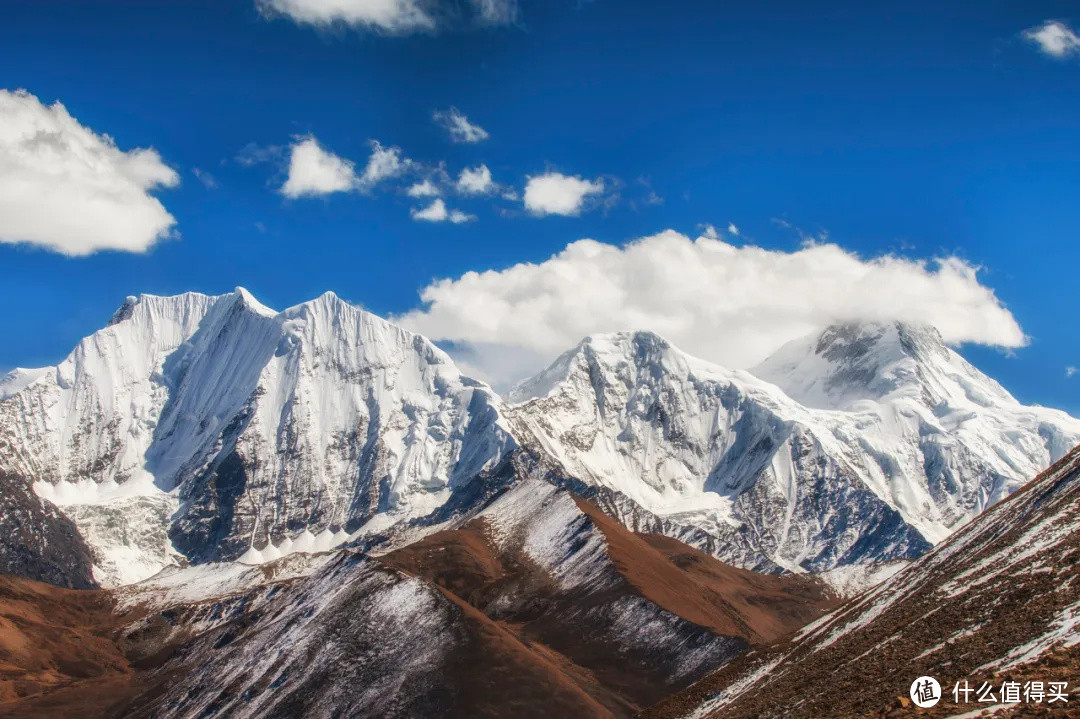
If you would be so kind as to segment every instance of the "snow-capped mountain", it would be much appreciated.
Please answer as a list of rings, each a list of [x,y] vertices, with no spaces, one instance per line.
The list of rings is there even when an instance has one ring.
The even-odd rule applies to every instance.
[[[780,388],[804,406],[843,411],[856,418],[860,445],[867,456],[878,458],[892,494],[901,500],[907,478],[925,474],[917,502],[927,501],[921,490],[926,488],[940,527],[949,531],[1005,497],[1078,444],[1080,424],[1066,413],[1048,408],[1023,406],[998,384],[945,345],[936,329],[899,323],[867,323],[832,326],[819,335],[789,343],[752,371]]]
[[[646,712],[645,717],[853,717],[910,715],[909,687],[918,676],[934,676],[942,688],[939,704],[919,716],[1050,716],[1073,705],[1076,699],[1075,678],[1080,659],[1080,447],[1023,488],[964,527],[919,560],[854,601],[800,631],[791,641],[745,656],[685,692]],[[1038,683],[1044,696],[1049,682],[1064,682],[1068,701],[1050,704],[1047,697],[1006,699],[1003,684],[1014,681],[1018,691],[1029,681]]]
[[[291,550],[329,549],[375,518],[375,526],[425,514],[444,502],[453,488],[492,467],[515,445],[499,418],[498,400],[485,386],[461,376],[447,355],[427,341],[328,294],[279,313],[264,307],[243,289],[215,298],[193,293],[172,297],[129,298],[107,327],[85,339],[59,367],[14,372],[0,384],[0,468],[32,480],[39,495],[63,507],[95,549],[102,582],[125,583],[151,575],[181,555],[193,561],[237,558],[266,559]]]
[[[16,371],[0,382],[0,470],[24,479],[73,520],[95,554],[97,580],[109,586],[146,578],[169,564],[239,559],[256,564],[295,551],[324,551],[362,537],[394,535],[410,540],[456,517],[472,517],[507,483],[536,477],[578,490],[633,529],[673,535],[738,566],[768,570],[821,570],[868,561],[915,557],[1080,441],[1080,422],[1053,410],[1025,407],[943,345],[935,332],[898,325],[829,328],[820,338],[786,347],[754,373],[724,369],[690,357],[653,334],[641,332],[589,338],[501,400],[485,385],[461,375],[447,354],[426,340],[328,294],[278,313],[240,289],[227,295],[129,298],[105,328],[85,339],[58,367]]]
[[[943,344],[936,332],[903,326],[832,327],[810,345],[822,352],[801,351],[807,342],[788,346],[756,372],[819,406],[807,406],[750,372],[727,370],[688,356],[655,335],[643,332],[592,337],[559,358],[550,368],[511,390],[508,414],[522,443],[537,445],[572,476],[628,497],[637,506],[605,506],[634,527],[639,509],[669,523],[705,532],[709,537],[690,537],[671,525],[664,529],[737,565],[768,569],[772,563],[791,570],[826,570],[838,565],[918,556],[958,525],[1017,487],[1080,441],[1080,422],[1058,411],[1024,407]],[[820,396],[833,399],[828,406],[813,401]]]

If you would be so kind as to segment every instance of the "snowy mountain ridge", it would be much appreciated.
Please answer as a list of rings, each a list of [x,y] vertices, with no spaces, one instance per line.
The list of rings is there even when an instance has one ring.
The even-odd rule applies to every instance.
[[[84,340],[55,370],[12,373],[0,387],[0,467],[33,480],[38,494],[64,507],[101,555],[103,577],[107,583],[125,583],[149,576],[182,555],[193,561],[234,559],[255,546],[273,556],[275,546],[296,539],[325,550],[376,517],[394,517],[386,523],[426,514],[446,500],[454,483],[465,482],[495,464],[515,443],[502,426],[497,397],[482,384],[461,376],[448,356],[430,342],[328,294],[276,314],[241,289],[214,298],[193,293],[171,297],[145,296],[126,302],[107,327]]]
[[[635,332],[589,338],[554,362],[551,368],[511,390],[509,415],[523,438],[531,436],[574,477],[620,492],[654,514],[705,529],[718,540],[713,554],[738,565],[767,569],[770,561],[790,570],[822,570],[845,564],[916,556],[960,525],[1003,497],[1080,441],[1080,423],[1062,412],[1023,405],[944,345],[934,330],[906,324],[829,327],[821,336],[783,347],[774,362],[751,372],[728,370],[686,355],[653,333]],[[794,400],[782,387],[798,398],[824,386],[832,392],[831,405],[815,408]],[[843,338],[855,335],[842,352],[828,353]]]
[[[87,338],[56,368],[17,370],[0,382],[0,469],[31,481],[38,495],[62,507],[95,551],[99,581],[115,585],[140,580],[175,562],[263,561],[296,551],[321,551],[430,515],[463,489],[459,515],[474,516],[484,508],[465,488],[509,467],[507,460],[524,451],[534,460],[513,467],[543,465],[548,478],[592,488],[604,509],[634,529],[668,533],[741,567],[813,572],[862,562],[915,557],[1080,442],[1080,422],[1056,410],[1023,406],[944,344],[933,330],[902,325],[841,325],[784,348],[753,372],[729,370],[686,355],[651,332],[623,333],[588,338],[502,399],[484,384],[461,375],[448,355],[429,341],[328,294],[280,312],[270,310],[240,288],[226,295],[129,298],[106,327]]]

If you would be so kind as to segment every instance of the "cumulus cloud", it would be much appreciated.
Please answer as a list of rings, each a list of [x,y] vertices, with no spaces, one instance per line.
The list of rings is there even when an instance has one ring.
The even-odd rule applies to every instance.
[[[1077,367],[1073,366],[1067,366],[1065,369],[1065,374],[1066,378],[1070,378],[1074,376],[1078,371]]]
[[[298,138],[291,148],[287,179],[279,191],[287,197],[294,198],[316,196],[353,190],[358,184],[354,163],[325,150],[312,135]]]
[[[413,164],[412,160],[404,157],[400,148],[396,147],[383,147],[378,141],[372,140],[371,145],[372,151],[360,180],[360,184],[364,187],[369,188],[387,179],[399,176],[408,170]]]
[[[30,92],[0,90],[0,242],[32,244],[74,257],[108,249],[141,252],[169,234],[177,221],[150,192],[160,188],[177,186],[180,176],[152,149],[121,150],[110,136],[98,133],[80,124],[59,101],[48,107]]]
[[[454,106],[444,111],[437,111],[433,113],[433,120],[447,130],[453,142],[462,143],[477,143],[487,139],[490,135],[485,129],[473,123]]]
[[[486,165],[482,164],[475,168],[465,168],[460,174],[455,187],[459,193],[467,195],[485,195],[494,192],[497,188],[489,169]]]
[[[834,244],[807,244],[792,253],[735,245],[704,235],[693,240],[672,230],[618,247],[586,239],[569,244],[562,252],[539,264],[522,263],[500,271],[469,272],[457,278],[437,280],[421,292],[423,306],[396,319],[405,326],[437,340],[453,342],[473,368],[498,385],[519,378],[524,357],[550,359],[590,334],[641,329],[657,332],[690,353],[729,367],[746,368],[758,363],[784,343],[839,321],[898,320],[935,325],[949,343],[970,342],[1003,347],[1020,347],[1027,341],[1018,323],[990,289],[979,282],[977,268],[954,256],[925,262],[888,255],[865,259]],[[487,353],[469,353],[468,348],[498,345],[515,358],[508,366],[484,364]]]
[[[574,216],[580,214],[588,197],[604,192],[604,184],[602,180],[589,181],[578,176],[569,176],[556,172],[548,172],[541,175],[528,177],[524,193],[524,205],[528,211],[538,216],[551,215]]]
[[[1080,52],[1080,37],[1067,25],[1061,21],[1049,20],[1041,25],[1025,30],[1021,35],[1027,40],[1037,45],[1043,53],[1058,59],[1062,59]]]
[[[338,23],[396,34],[405,34],[413,32],[435,30],[436,21],[420,0],[256,0],[256,5],[264,14],[286,16],[299,23],[321,26],[326,26]]]
[[[371,152],[363,171],[358,174],[354,162],[328,151],[311,135],[296,138],[290,149],[287,179],[279,191],[286,196],[292,198],[323,195],[339,192],[372,190],[378,184],[406,173],[413,165],[413,161],[405,157],[399,147],[385,147],[376,140],[370,140]],[[240,156],[249,157],[251,152]]]
[[[412,185],[406,190],[406,194],[410,197],[418,198],[427,197],[438,197],[441,193],[439,189],[429,177]]]
[[[430,222],[441,222],[448,221],[455,224],[460,224],[476,219],[474,215],[469,215],[459,210],[448,210],[444,202],[441,198],[437,198],[428,206],[421,209],[415,209],[411,211],[411,215],[414,220]]]

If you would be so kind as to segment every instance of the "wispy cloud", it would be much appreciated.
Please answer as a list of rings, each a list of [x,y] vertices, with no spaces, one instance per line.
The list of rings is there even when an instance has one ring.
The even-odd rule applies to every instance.
[[[489,133],[482,127],[469,121],[469,119],[454,106],[444,111],[437,111],[433,113],[433,120],[447,130],[452,140],[458,143],[477,143],[489,138]]]
[[[218,185],[216,178],[208,172],[197,167],[192,169],[192,174],[208,189],[215,189]]]
[[[512,24],[518,19],[519,9],[517,0],[470,0],[481,22],[492,25],[499,25]]]
[[[237,163],[245,167],[252,167],[258,164],[265,163],[276,163],[280,161],[284,158],[287,147],[279,145],[273,145],[263,146],[253,142],[248,144],[239,151],[234,158]]]

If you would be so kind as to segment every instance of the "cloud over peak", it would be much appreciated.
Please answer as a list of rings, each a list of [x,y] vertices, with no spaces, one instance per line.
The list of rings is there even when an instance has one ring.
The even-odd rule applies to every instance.
[[[424,306],[398,318],[407,328],[463,348],[500,346],[504,351],[464,357],[492,382],[504,383],[521,377],[507,375],[508,365],[519,371],[523,355],[544,362],[590,334],[640,329],[656,331],[690,353],[730,367],[752,367],[784,343],[839,321],[905,321],[936,326],[948,343],[970,342],[1003,347],[1020,347],[1027,341],[1015,318],[977,277],[977,268],[954,256],[925,262],[888,255],[865,259],[834,244],[808,244],[793,252],[734,245],[706,235],[693,240],[672,230],[618,246],[580,239],[543,263],[522,263],[501,271],[469,272],[457,278],[434,281],[420,293]],[[517,358],[507,365],[482,366],[485,356]]]
[[[105,249],[143,252],[159,240],[168,236],[176,220],[150,192],[180,184],[179,175],[152,149],[120,150],[109,134],[99,134],[79,123],[59,101],[48,107],[30,92],[0,90],[0,242],[27,243],[69,255],[84,255]]]
[[[1037,45],[1043,53],[1059,60],[1080,53],[1080,37],[1067,25],[1063,21],[1049,20],[1040,25],[1026,30],[1021,35],[1027,40]]]
[[[600,179],[590,181],[577,176],[569,176],[556,172],[548,172],[544,174],[528,177],[524,193],[524,204],[527,211],[538,216],[551,215],[574,216],[580,214],[588,198],[603,192],[605,183]]]

